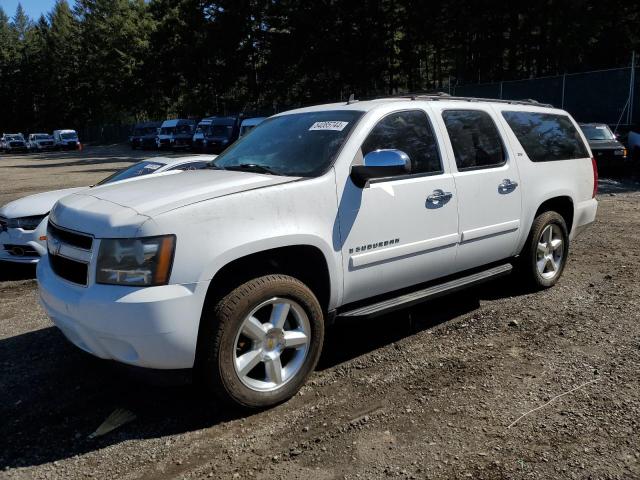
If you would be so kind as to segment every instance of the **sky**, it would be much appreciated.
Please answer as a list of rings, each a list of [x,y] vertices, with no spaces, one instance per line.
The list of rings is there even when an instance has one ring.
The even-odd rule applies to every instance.
[[[9,17],[12,18],[15,12],[18,3],[21,3],[23,8],[29,17],[33,20],[37,20],[41,14],[45,14],[50,11],[55,3],[55,0],[0,0],[0,6]]]

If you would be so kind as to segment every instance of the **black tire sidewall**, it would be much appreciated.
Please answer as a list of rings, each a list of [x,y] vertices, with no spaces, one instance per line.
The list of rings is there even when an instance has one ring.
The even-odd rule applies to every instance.
[[[542,288],[548,288],[554,286],[562,276],[565,267],[568,259],[569,249],[569,233],[564,219],[561,215],[554,211],[548,211],[541,214],[534,220],[525,255],[526,272],[531,282],[535,287]],[[540,237],[545,228],[550,225],[555,225],[559,227],[561,231],[563,239],[563,254],[561,263],[558,273],[553,277],[548,279],[543,277],[538,270],[537,265],[537,245]]]
[[[202,342],[204,353],[201,378],[208,390],[225,403],[249,409],[259,409],[279,404],[295,395],[304,384],[316,365],[321,352],[324,336],[324,323],[322,310],[318,301],[309,288],[293,277],[282,275],[267,275],[242,284],[218,302],[213,310],[203,320],[207,322],[209,327],[203,330],[204,337]],[[269,392],[257,392],[244,385],[238,377],[233,363],[235,355],[235,341],[237,333],[247,315],[257,306],[274,297],[286,298],[296,302],[304,309],[308,317],[311,331],[311,341],[303,366],[295,377],[276,390]]]

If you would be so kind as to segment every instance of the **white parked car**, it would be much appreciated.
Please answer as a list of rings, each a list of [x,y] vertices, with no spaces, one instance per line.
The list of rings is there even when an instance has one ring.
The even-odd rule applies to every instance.
[[[35,133],[33,134],[29,134],[28,139],[28,147],[31,151],[35,151],[39,152],[41,151],[52,150],[56,148],[54,138],[51,134],[43,133]]]
[[[143,367],[162,369],[196,368],[197,376],[217,399],[248,408],[262,408],[289,399],[304,383],[319,359],[326,324],[343,317],[372,317],[512,272],[514,264],[536,288],[554,286],[564,270],[571,240],[596,217],[597,171],[583,134],[567,112],[531,102],[486,101],[438,96],[417,96],[315,106],[282,113],[266,120],[212,162],[215,168],[169,177],[148,178],[134,184],[107,185],[64,197],[49,214],[48,254],[37,267],[40,295],[46,312],[72,343],[96,356]]]
[[[0,208],[0,261],[5,261],[17,263],[36,263],[46,252],[46,232],[48,215],[56,201],[70,194],[86,190],[94,187],[77,187],[45,192],[28,196],[11,202]],[[106,178],[96,185],[101,185],[136,180],[145,175],[176,172],[204,168],[215,156],[208,156],[200,155],[177,158],[154,158],[139,162],[123,169]]]
[[[80,141],[77,132],[74,130],[66,129],[61,130],[54,130],[53,135],[56,149],[63,150],[67,149],[71,150],[80,149]]]

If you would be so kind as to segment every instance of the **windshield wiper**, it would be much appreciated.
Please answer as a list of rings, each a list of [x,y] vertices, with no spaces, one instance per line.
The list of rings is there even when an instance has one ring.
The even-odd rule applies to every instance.
[[[229,170],[252,171],[252,172],[269,174],[274,175],[278,175],[271,168],[263,165],[248,163],[244,163],[237,165],[231,166],[227,166],[226,169]]]

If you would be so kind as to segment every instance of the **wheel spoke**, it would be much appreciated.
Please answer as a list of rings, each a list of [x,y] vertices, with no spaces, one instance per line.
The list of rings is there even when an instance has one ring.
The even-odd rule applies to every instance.
[[[538,243],[537,246],[537,250],[538,254],[542,254],[542,255],[546,254],[546,245],[543,243]]]
[[[281,361],[279,356],[273,358],[269,358],[265,360],[265,367],[267,379],[277,385],[281,384],[283,380],[282,375],[282,366]]]
[[[242,333],[251,339],[257,341],[262,341],[264,338],[266,333],[261,322],[256,318],[252,316],[245,321],[242,327]]]
[[[545,231],[544,236],[547,244],[550,245],[552,241],[553,231],[553,229],[551,225],[549,225]]]
[[[256,349],[243,354],[239,357],[236,358],[236,364],[239,375],[244,376],[248,374],[261,360],[262,356],[262,349]]]
[[[555,251],[556,250],[562,247],[562,240],[560,239],[555,239],[551,241],[551,250]]]
[[[297,331],[285,331],[284,338],[285,347],[287,348],[304,346],[308,343],[308,339],[307,335],[303,332]]]
[[[274,303],[273,306],[270,318],[270,323],[276,328],[282,329],[289,312],[290,308],[290,304],[286,303]]]
[[[537,261],[538,271],[542,274],[544,274],[546,269],[547,259],[548,258],[544,257],[543,258]]]
[[[549,261],[551,268],[552,271],[555,272],[558,270],[558,266],[555,260],[551,255],[549,258]]]

